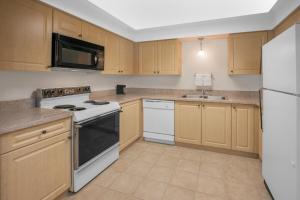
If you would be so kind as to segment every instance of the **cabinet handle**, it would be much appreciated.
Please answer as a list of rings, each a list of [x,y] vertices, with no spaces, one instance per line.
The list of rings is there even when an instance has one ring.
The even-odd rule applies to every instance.
[[[47,132],[47,130],[43,130],[42,133],[42,134],[46,134]]]
[[[157,71],[158,74],[161,72]]]
[[[232,70],[229,72],[234,73],[234,71]]]
[[[82,37],[82,34],[77,35],[80,37]]]
[[[202,107],[204,108],[205,106],[203,103]]]

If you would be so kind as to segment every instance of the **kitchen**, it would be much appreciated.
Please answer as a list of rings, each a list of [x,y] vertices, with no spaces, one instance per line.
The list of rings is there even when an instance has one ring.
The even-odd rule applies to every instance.
[[[169,3],[134,1],[129,3],[117,1],[77,0],[72,2],[52,0],[37,1],[33,0],[0,0],[1,25],[0,70],[1,89],[0,102],[0,195],[2,200],[69,199],[210,199],[239,200],[256,199],[299,200],[299,138],[297,134],[299,129],[299,74],[297,58],[299,9],[300,1],[287,2],[283,0],[263,2],[249,1],[225,12],[230,3],[200,1],[196,2],[173,1],[169,12],[161,13],[157,7],[168,9]],[[156,18],[151,12],[157,12]]]

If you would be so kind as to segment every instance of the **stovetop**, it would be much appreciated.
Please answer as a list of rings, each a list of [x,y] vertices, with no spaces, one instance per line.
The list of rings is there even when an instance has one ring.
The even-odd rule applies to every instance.
[[[120,105],[116,102],[105,102],[93,100],[89,100],[89,93],[84,92],[83,94],[77,94],[62,96],[49,97],[49,95],[44,98],[40,98],[38,102],[40,107],[42,108],[55,109],[59,109],[73,112],[73,121],[79,123],[95,117],[100,116],[116,111],[120,110]],[[54,91],[54,95],[55,93],[56,89],[47,89],[45,90],[50,91]],[[80,91],[80,89],[74,89],[74,91]],[[59,88],[57,90],[63,90]]]

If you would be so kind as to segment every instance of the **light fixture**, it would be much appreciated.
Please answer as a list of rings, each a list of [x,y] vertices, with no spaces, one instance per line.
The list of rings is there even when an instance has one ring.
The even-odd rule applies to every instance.
[[[200,42],[200,48],[198,52],[198,55],[202,57],[206,57],[207,54],[206,53],[203,49],[203,42],[204,38],[198,38],[198,39]]]

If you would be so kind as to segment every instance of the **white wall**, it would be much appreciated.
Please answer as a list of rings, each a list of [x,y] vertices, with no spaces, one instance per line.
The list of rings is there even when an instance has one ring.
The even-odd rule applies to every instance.
[[[229,76],[227,72],[227,39],[217,39],[213,40],[205,40],[203,46],[204,49],[207,53],[207,58],[198,57],[197,53],[200,47],[198,40],[190,41],[183,41],[182,46],[182,63],[183,61],[182,70],[182,76],[170,76],[154,77],[150,76],[134,77],[128,80],[128,86],[133,87],[173,88],[182,89],[195,89],[194,82],[194,73],[203,73],[212,72],[214,79],[213,85],[213,89],[218,90],[258,90],[261,86],[261,76]]]
[[[93,90],[113,89],[116,84],[126,84],[130,87],[172,88],[183,89],[195,89],[193,82],[193,76],[196,72],[201,73],[212,72],[215,79],[213,89],[224,90],[258,90],[260,87],[260,76],[243,76],[231,77],[227,75],[227,44],[225,39],[220,40],[208,40],[204,42],[204,48],[208,55],[206,58],[202,58],[197,55],[197,51],[199,50],[199,41],[186,41],[182,43],[183,53],[183,71],[181,76],[164,76],[160,77],[148,76],[105,76],[98,73],[68,72],[22,72],[0,71],[0,100],[7,100],[25,98],[29,98],[34,90],[37,88],[62,87],[74,86],[91,85]]]
[[[104,76],[97,72],[93,73],[75,72],[18,72],[4,71],[0,71],[0,100],[7,100],[29,98],[34,90],[38,88],[64,87],[75,86],[80,86],[91,85],[93,90],[97,90],[114,89],[115,85],[121,83],[125,83],[128,78],[127,76],[122,77],[114,76]]]

